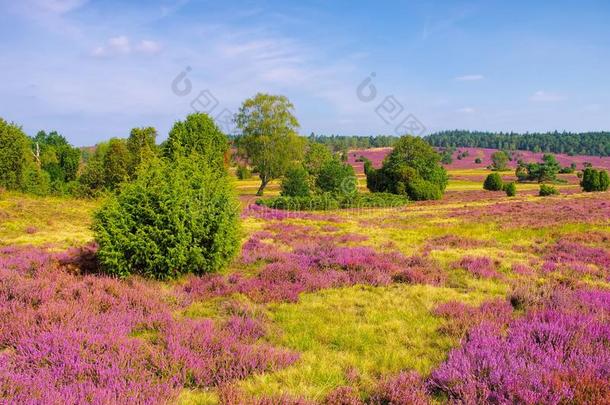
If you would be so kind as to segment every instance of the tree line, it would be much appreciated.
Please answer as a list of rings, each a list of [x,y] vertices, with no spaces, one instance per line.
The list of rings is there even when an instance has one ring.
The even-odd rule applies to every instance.
[[[472,147],[508,150],[524,150],[539,153],[558,153],[572,155],[610,156],[610,132],[591,132],[579,133],[565,132],[527,133],[523,134],[513,133],[456,130],[439,132],[425,137],[432,146],[439,147]]]

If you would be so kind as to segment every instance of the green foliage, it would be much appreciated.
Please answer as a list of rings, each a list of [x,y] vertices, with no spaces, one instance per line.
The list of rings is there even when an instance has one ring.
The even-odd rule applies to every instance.
[[[252,174],[249,168],[245,165],[237,165],[236,171],[236,175],[238,179],[242,180],[246,180],[252,178]]]
[[[404,136],[396,143],[392,152],[385,159],[381,169],[374,169],[369,161],[365,161],[365,173],[367,177],[367,187],[373,192],[388,192],[396,194],[406,194],[412,199],[432,198],[436,199],[441,197],[449,180],[446,171],[440,164],[440,156],[432,147],[419,137]]]
[[[558,195],[559,191],[553,186],[544,184],[540,184],[539,196],[547,196]]]
[[[557,175],[561,168],[554,155],[546,154],[543,157],[542,162],[538,163],[530,163],[526,164],[521,162],[516,171],[516,175],[519,181],[536,181],[540,183],[545,182],[557,181]]]
[[[158,158],[146,163],[133,183],[124,183],[119,194],[113,196],[95,213],[93,229],[99,246],[98,258],[105,271],[118,276],[136,274],[159,279],[170,279],[186,273],[202,274],[217,271],[230,261],[239,247],[238,222],[238,204],[234,192],[225,172],[207,166],[204,159],[194,154],[188,157],[177,156],[172,160]]]
[[[453,154],[453,149],[444,150],[441,156],[441,163],[447,165],[451,164],[453,161],[452,152]],[[461,159],[460,155],[459,157],[458,155],[458,159]]]
[[[299,137],[296,131],[300,125],[293,114],[294,106],[285,96],[280,96],[258,93],[252,98],[245,100],[237,113],[235,121],[242,135],[237,139],[238,153],[257,171],[262,182],[256,195],[262,195],[266,186],[271,180],[281,177],[294,162],[302,159],[304,150],[304,139]]]
[[[152,158],[157,152],[156,142],[157,132],[155,128],[151,127],[143,127],[139,128],[133,128],[127,141],[127,147],[129,151],[131,160],[129,170],[130,177],[133,177],[136,173],[139,167],[142,162]]]
[[[564,133],[557,132],[520,134],[512,133],[497,133],[474,131],[453,130],[440,132],[426,137],[427,142],[436,147],[472,147],[517,150],[526,150],[534,152],[563,153],[574,155],[610,156],[610,132]]]
[[[217,126],[212,118],[208,115],[204,113],[195,113],[187,116],[185,121],[177,121],[169,132],[169,136],[165,145],[165,156],[169,158],[174,158],[178,156],[189,156],[193,153],[197,153],[201,158],[201,162],[210,167],[221,170],[225,170],[229,149],[229,145],[227,137]]]
[[[33,153],[39,157],[41,168],[49,174],[52,183],[66,183],[76,180],[81,158],[81,153],[79,149],[72,146],[68,142],[63,136],[54,131],[47,134],[45,131],[39,131],[37,135],[33,138]]]
[[[29,148],[30,144],[28,138],[20,128],[14,124],[10,124],[0,118],[0,187],[12,190],[20,189],[23,185],[25,173],[31,160],[31,152]]]
[[[409,200],[405,195],[400,195],[389,193],[356,193],[349,195],[339,195],[327,193],[303,197],[294,197],[284,196],[268,199],[260,199],[256,201],[257,204],[271,208],[284,210],[299,211],[324,210],[329,210],[351,208],[372,208],[379,207],[384,208],[402,206],[407,204]]]
[[[281,196],[300,197],[306,197],[310,195],[310,191],[308,183],[309,174],[305,168],[301,165],[296,165],[288,169],[281,182]]]
[[[103,157],[104,148],[99,144],[95,151],[88,160],[88,161],[81,175],[78,180],[80,186],[78,189],[77,196],[82,197],[94,197],[100,194],[104,190],[105,184],[105,175]]]
[[[312,176],[317,177],[323,165],[324,165],[329,161],[333,159],[333,155],[327,146],[322,144],[310,142],[307,146],[307,150],[305,154],[303,163],[305,168]]]
[[[103,167],[103,179],[104,187],[110,190],[114,190],[118,188],[119,184],[128,180],[129,179],[130,163],[130,155],[125,139],[112,138],[109,142],[102,161]]]
[[[45,196],[50,194],[51,190],[51,177],[49,173],[39,168],[34,164],[30,164],[25,171],[24,176],[22,188],[24,192],[40,196]]]
[[[373,136],[351,136],[329,135],[317,135],[312,132],[308,138],[312,143],[318,143],[324,145],[333,152],[337,152],[346,151],[350,149],[362,149],[386,147],[392,147],[398,139],[396,136],[381,135]]]
[[[492,161],[492,170],[501,171],[507,170],[508,166],[509,157],[506,152],[502,151],[498,151],[493,153],[491,157]]]
[[[610,179],[606,170],[599,170],[588,167],[583,171],[582,175],[582,179],[580,183],[581,186],[585,192],[594,192],[607,191],[610,185]]]
[[[327,192],[337,194],[352,194],[356,192],[357,188],[357,181],[353,167],[350,165],[342,162],[336,157],[325,162],[321,167],[315,182],[317,188],[323,192]]]
[[[512,197],[516,196],[517,191],[516,186],[517,185],[513,182],[511,182],[503,185],[503,189],[508,197]]]
[[[484,182],[483,187],[485,190],[492,191],[501,191],[503,188],[503,181],[501,176],[497,173],[490,173],[486,178]]]
[[[481,164],[482,162],[481,158],[476,158],[474,161],[475,164]]]
[[[417,201],[432,200],[441,200],[443,193],[439,187],[432,182],[417,178],[407,183],[406,184],[406,193],[410,199]]]

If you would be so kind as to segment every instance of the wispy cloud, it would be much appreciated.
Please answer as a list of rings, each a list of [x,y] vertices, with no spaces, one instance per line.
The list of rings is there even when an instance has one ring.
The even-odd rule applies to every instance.
[[[134,45],[131,44],[130,40],[126,35],[120,35],[122,36],[113,37],[107,40],[105,44],[97,47],[92,50],[91,54],[96,57],[106,57],[124,55],[128,55],[134,52],[144,54],[156,54],[161,50],[161,46],[157,42],[150,40],[142,40]]]
[[[458,113],[467,114],[472,114],[476,112],[476,111],[474,108],[470,107],[463,107],[456,110]]]
[[[565,100],[566,98],[565,96],[560,94],[546,91],[542,90],[537,90],[531,97],[530,95],[530,100],[536,102],[556,102]]]
[[[472,74],[468,75],[465,75],[456,77],[454,80],[459,81],[476,81],[483,80],[484,78],[484,76],[480,74]]]

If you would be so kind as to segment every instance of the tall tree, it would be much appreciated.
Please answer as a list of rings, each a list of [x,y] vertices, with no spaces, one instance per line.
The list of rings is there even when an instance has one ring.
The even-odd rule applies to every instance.
[[[4,187],[8,189],[17,189],[22,187],[26,170],[31,161],[30,142],[27,136],[17,125],[8,123],[0,118],[0,187]]]
[[[81,153],[79,149],[74,147],[61,135],[54,130],[48,134],[44,131],[39,131],[33,139],[34,145],[33,144],[34,151],[41,168],[49,174],[52,182],[67,182],[76,180],[81,158]]]
[[[261,182],[257,195],[261,196],[270,181],[283,175],[293,162],[302,159],[305,140],[297,135],[299,124],[297,118],[293,115],[294,105],[284,96],[259,93],[244,101],[235,118],[235,122],[242,135],[238,141],[239,154],[258,172]]]
[[[129,176],[130,156],[125,139],[114,138],[109,141],[108,146],[103,158],[104,178],[105,186],[109,189],[116,189],[119,184],[127,180]]]

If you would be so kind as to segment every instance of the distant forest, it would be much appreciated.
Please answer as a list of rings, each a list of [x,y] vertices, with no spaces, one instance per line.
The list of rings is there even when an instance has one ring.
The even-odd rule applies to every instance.
[[[564,153],[570,155],[610,156],[610,132],[594,132],[578,133],[562,132],[534,133],[519,134],[515,133],[499,133],[457,130],[437,132],[424,138],[433,146],[440,147],[473,147],[512,150],[524,150],[536,152]]]
[[[351,149],[360,149],[384,147],[391,147],[399,138],[395,136],[386,135],[368,136],[351,136],[329,135],[317,135],[313,133],[307,138],[311,141],[323,144],[330,148],[333,152],[344,151]]]

